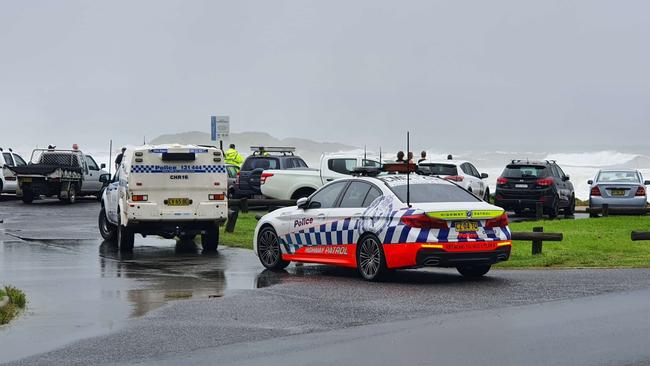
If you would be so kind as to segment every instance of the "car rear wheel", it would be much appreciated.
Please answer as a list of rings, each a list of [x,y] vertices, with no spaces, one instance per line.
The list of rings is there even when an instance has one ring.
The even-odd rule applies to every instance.
[[[462,276],[470,278],[476,278],[481,277],[488,273],[491,268],[491,265],[460,265],[462,266],[457,266],[457,270]]]
[[[575,212],[575,197],[572,197],[569,203],[569,207],[568,205],[564,210],[564,215],[567,216],[573,216]]]
[[[377,281],[382,279],[388,271],[382,246],[378,238],[373,235],[368,235],[361,238],[360,242],[357,245],[357,268],[361,276],[368,281]]]
[[[117,234],[117,241],[120,252],[132,252],[134,245],[134,232],[129,228],[121,224],[121,221],[118,217]],[[118,211],[118,216],[120,215]]]
[[[207,229],[205,233],[201,234],[201,238],[202,248],[204,252],[213,252],[217,251],[219,242],[219,226],[215,225]]]
[[[548,210],[548,214],[549,218],[553,219],[557,217],[559,213],[559,207],[557,202],[556,201]]]
[[[34,194],[31,188],[24,188],[22,192],[22,200],[23,202],[28,204],[33,202],[34,198]]]
[[[116,226],[110,223],[106,217],[106,213],[104,208],[102,208],[99,215],[98,222],[100,233],[105,240],[111,242],[115,240],[116,234]]]
[[[291,262],[283,260],[278,236],[274,229],[267,225],[266,227],[262,228],[258,235],[257,246],[257,254],[263,266],[269,269],[276,270],[286,268]]]

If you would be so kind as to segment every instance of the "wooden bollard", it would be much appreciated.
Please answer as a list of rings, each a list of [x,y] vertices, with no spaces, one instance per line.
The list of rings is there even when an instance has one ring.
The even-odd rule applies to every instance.
[[[227,221],[225,231],[229,233],[233,233],[236,223],[238,216],[239,211],[238,210],[234,210],[229,212]]]
[[[542,246],[543,241],[540,239],[536,240],[532,240],[532,255],[542,254]],[[543,227],[534,227],[532,232],[543,232]]]

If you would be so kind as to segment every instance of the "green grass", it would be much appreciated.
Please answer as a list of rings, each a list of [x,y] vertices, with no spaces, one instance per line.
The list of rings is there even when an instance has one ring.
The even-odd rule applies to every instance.
[[[5,286],[4,289],[0,289],[0,297],[9,296],[9,303],[4,307],[0,309],[0,325],[6,324],[14,318],[19,312],[25,308],[27,302],[25,294],[20,290],[14,287],[10,286]]]
[[[650,231],[650,216],[620,216],[603,218],[570,220],[546,220],[534,222],[511,223],[510,227],[512,231],[532,231],[533,227],[542,226],[546,232],[560,232],[564,234],[564,240],[560,242],[547,242],[543,244],[543,254],[531,256],[531,243],[522,241],[513,242],[513,251],[509,261],[499,264],[499,268],[519,268],[542,267],[558,268],[591,267],[630,268],[639,267],[650,267],[650,241],[631,242],[630,237],[630,231]],[[240,214],[235,228],[235,232],[231,234],[225,233],[223,226],[220,241],[225,245],[243,248],[252,249],[253,232],[257,223],[254,213]]]

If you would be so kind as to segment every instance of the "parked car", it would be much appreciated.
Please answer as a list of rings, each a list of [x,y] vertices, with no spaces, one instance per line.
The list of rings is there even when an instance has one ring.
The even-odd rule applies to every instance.
[[[296,199],[309,196],[319,188],[325,184],[336,179],[350,176],[357,167],[373,167],[377,168],[381,166],[378,158],[369,157],[366,155],[340,153],[320,156],[320,169],[312,169],[266,170],[262,175],[261,191],[264,196],[275,199]]]
[[[552,218],[557,217],[561,208],[567,216],[573,215],[575,208],[575,192],[569,176],[565,174],[558,164],[554,161],[541,161],[513,160],[505,169],[497,181],[495,196],[495,204],[506,209],[513,209],[518,216],[526,209],[535,209],[537,203],[541,203],[545,214]]]
[[[143,235],[157,235],[168,239],[177,237],[188,241],[200,234],[204,251],[217,251],[219,239],[219,225],[225,222],[228,213],[227,188],[227,175],[221,151],[217,148],[192,145],[170,144],[172,145],[147,145],[128,150],[112,181],[106,189],[102,198],[98,222],[100,233],[105,240],[117,242],[120,251],[132,251],[134,244],[134,236],[137,232]]]
[[[440,177],[453,182],[486,201],[489,201],[490,193],[489,188],[484,179],[488,177],[488,174],[479,172],[473,164],[467,161],[457,160],[446,160],[436,161],[426,160],[418,163],[418,173],[425,175],[430,175]]]
[[[642,174],[637,170],[600,170],[597,174],[594,180],[588,180],[590,187],[589,208],[601,208],[603,204],[607,204],[611,207],[645,207],[647,204],[647,191],[645,186],[650,184],[650,181],[644,181]],[[590,216],[596,216],[594,213]]]
[[[16,177],[12,175],[5,177],[2,167],[7,166],[22,166],[26,165],[26,163],[21,156],[13,152],[11,148],[6,149],[0,148],[0,193],[15,193],[17,188],[17,182]]]
[[[104,183],[110,175],[104,170],[105,164],[98,166],[93,158],[79,150],[43,149],[34,149],[29,164],[17,166],[5,166],[4,171],[5,177],[14,177],[17,181],[16,195],[26,203],[30,203],[41,195],[50,196],[56,196],[61,200],[73,204],[78,196],[92,195],[100,197],[104,188]]]
[[[270,269],[282,269],[292,262],[310,262],[356,268],[363,278],[371,281],[380,279],[392,269],[426,267],[455,267],[463,276],[476,277],[485,275],[494,263],[509,259],[511,245],[508,217],[501,208],[488,204],[459,186],[439,178],[413,174],[408,178],[404,173],[339,179],[322,187],[309,197],[299,199],[296,206],[279,209],[263,216],[258,222],[254,237],[254,250],[263,266]],[[407,203],[407,178],[410,195]]]
[[[233,198],[247,198],[262,197],[261,185],[268,176],[262,173],[270,169],[276,170],[299,169],[309,168],[302,158],[294,155],[295,148],[291,147],[269,147],[260,149],[260,147],[251,147],[254,153],[246,158],[237,177],[234,187],[233,194]]]
[[[240,170],[240,167],[236,165],[230,164],[226,164],[226,169],[228,176],[228,198],[233,198],[234,196],[234,191],[237,178],[238,175]]]

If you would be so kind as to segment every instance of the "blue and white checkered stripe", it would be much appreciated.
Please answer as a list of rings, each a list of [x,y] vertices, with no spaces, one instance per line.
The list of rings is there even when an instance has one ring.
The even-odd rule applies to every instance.
[[[135,173],[170,173],[174,174],[181,173],[226,173],[226,169],[225,165],[202,165],[180,166],[173,166],[151,165],[132,165],[130,172]]]

